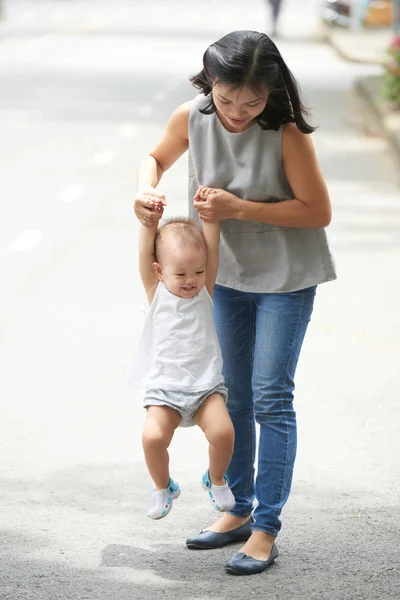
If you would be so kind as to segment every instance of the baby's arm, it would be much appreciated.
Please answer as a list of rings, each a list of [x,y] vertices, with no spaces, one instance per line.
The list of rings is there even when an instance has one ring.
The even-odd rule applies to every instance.
[[[215,283],[218,270],[219,250],[220,228],[220,222],[203,222],[203,234],[206,241],[207,251],[206,280],[206,288],[210,295],[213,296]]]
[[[150,305],[153,299],[159,281],[153,268],[153,264],[156,260],[155,253],[155,240],[157,231],[158,223],[148,226],[140,225],[139,240],[139,271],[149,304]],[[162,211],[163,209],[157,202],[154,206],[153,210]]]
[[[210,295],[213,296],[215,283],[218,271],[219,253],[220,227],[220,221],[212,222],[208,222],[202,221],[203,229],[203,234],[206,242],[207,252],[206,279],[206,288]],[[212,188],[207,188],[201,186],[196,194],[196,200],[205,200],[209,192],[212,192]]]
[[[140,224],[139,243],[139,270],[142,282],[150,305],[154,297],[155,292],[158,283],[158,279],[153,268],[153,264],[155,261],[154,247],[157,228],[157,224],[150,227]]]

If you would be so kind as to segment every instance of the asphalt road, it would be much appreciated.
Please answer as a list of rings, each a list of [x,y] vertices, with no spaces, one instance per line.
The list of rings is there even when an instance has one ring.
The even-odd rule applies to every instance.
[[[140,326],[142,294],[136,267],[137,225],[131,210],[137,165],[161,133],[173,108],[195,95],[186,78],[198,70],[206,46],[231,29],[266,29],[265,2],[166,0],[99,2],[15,0],[6,4],[6,20],[0,27],[0,279],[0,597],[13,600],[177,598],[182,600],[267,598],[273,600],[392,600],[400,598],[399,547],[399,385],[400,196],[395,166],[385,143],[377,134],[373,119],[351,91],[355,76],[375,69],[343,63],[320,41],[314,2],[287,1],[279,44],[284,57],[300,81],[319,130],[313,136],[333,200],[334,218],[329,233],[339,272],[339,281],[319,287],[315,311],[298,370],[296,404],[299,423],[299,449],[292,495],[283,515],[284,527],[278,541],[281,557],[268,572],[248,579],[225,575],[222,564],[241,546],[210,552],[189,552],[184,545],[185,536],[210,524],[214,516],[198,480],[206,465],[206,444],[197,429],[178,430],[171,449],[172,472],[184,490],[169,517],[155,523],[144,517],[151,487],[142,456],[140,434],[144,416],[139,396],[125,388],[126,371]],[[186,213],[186,160],[185,156],[163,179],[171,214]]]

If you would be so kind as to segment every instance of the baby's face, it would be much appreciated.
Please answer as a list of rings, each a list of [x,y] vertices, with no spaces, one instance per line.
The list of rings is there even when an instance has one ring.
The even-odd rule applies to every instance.
[[[199,249],[188,244],[177,244],[172,246],[164,247],[159,263],[155,263],[158,277],[162,280],[169,291],[176,296],[183,298],[191,298],[198,294],[206,282],[206,252],[205,248]]]

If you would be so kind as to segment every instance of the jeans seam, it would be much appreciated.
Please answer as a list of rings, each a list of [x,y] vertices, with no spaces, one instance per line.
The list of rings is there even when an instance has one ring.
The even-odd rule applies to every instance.
[[[254,453],[253,441],[254,433],[253,431],[254,427],[254,405],[253,410],[249,424],[248,434],[250,439],[249,447],[251,448],[251,452],[250,461],[251,461],[245,488],[245,495],[246,499],[248,499],[251,482],[252,477],[254,479],[253,473],[255,456]],[[253,302],[249,299],[251,303],[250,311],[250,354],[251,372],[253,372],[254,360],[254,337],[255,315],[255,311]]]
[[[302,301],[298,316],[295,335],[293,339],[293,344],[286,363],[280,382],[281,392],[280,402],[282,413],[283,411],[283,395],[282,397],[284,379],[287,374],[288,366],[292,357],[295,345],[295,340],[297,340],[300,326],[301,318],[302,313],[303,315],[304,301],[304,295],[305,297],[304,290],[302,296]],[[282,500],[282,494],[283,486],[286,474],[287,466],[287,457],[289,442],[288,444],[289,430],[289,426],[288,421],[286,416],[285,419],[285,426],[286,430],[285,435],[285,454],[284,463],[285,467],[282,474],[282,478],[280,483],[279,496],[278,494],[280,504]]]

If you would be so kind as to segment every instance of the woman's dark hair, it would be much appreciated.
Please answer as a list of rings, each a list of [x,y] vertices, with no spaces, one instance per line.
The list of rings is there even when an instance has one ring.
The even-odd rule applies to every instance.
[[[261,96],[265,93],[264,86],[268,89],[268,97],[266,106],[262,113],[256,118],[262,129],[270,129],[277,130],[283,123],[294,122],[301,132],[309,134],[316,130],[304,118],[310,114],[301,101],[297,83],[273,41],[264,33],[244,30],[230,33],[208,47],[203,57],[203,68],[201,72],[190,78],[191,83],[209,98],[209,102],[205,108],[200,111],[204,114],[213,114],[216,110],[212,95],[213,86],[216,81],[235,87],[248,86]]]

